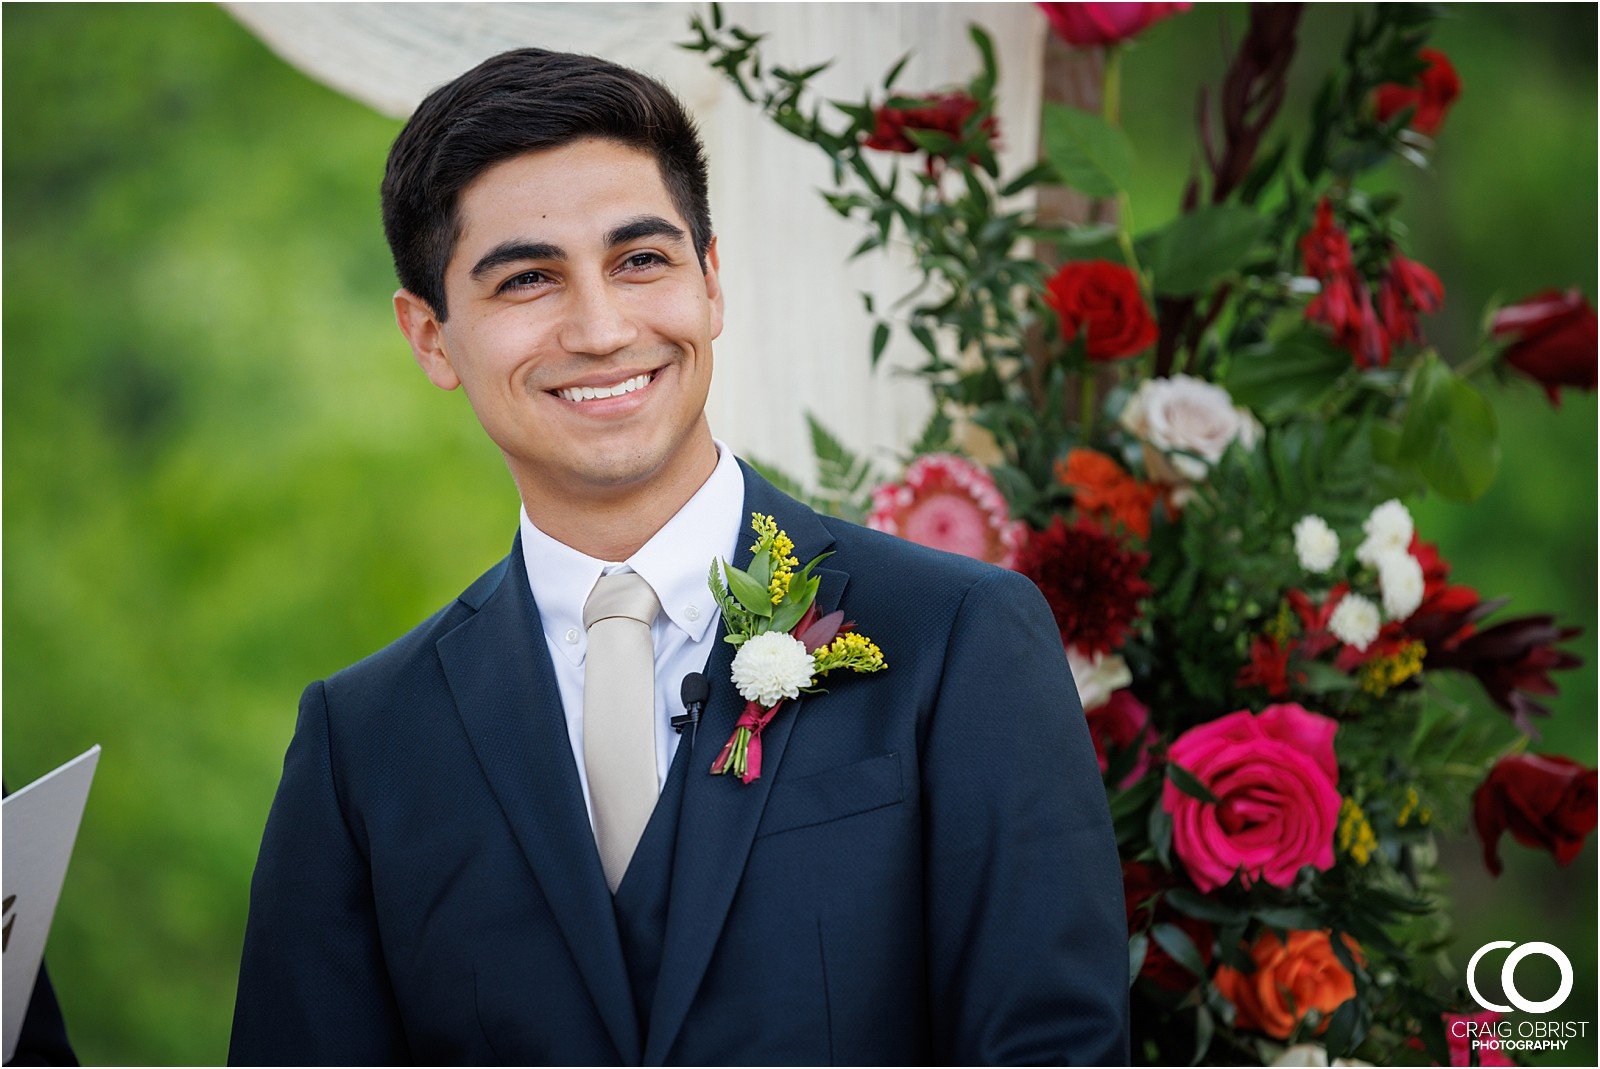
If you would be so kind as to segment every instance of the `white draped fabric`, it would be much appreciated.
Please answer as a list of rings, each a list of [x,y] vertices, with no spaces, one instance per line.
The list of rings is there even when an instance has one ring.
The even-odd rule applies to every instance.
[[[404,116],[431,89],[500,50],[533,46],[598,55],[652,74],[673,88],[696,114],[711,158],[711,207],[719,244],[728,312],[708,409],[713,431],[740,453],[760,458],[808,481],[814,471],[802,411],[812,410],[848,444],[885,460],[917,436],[929,411],[925,386],[893,368],[918,364],[915,343],[897,333],[876,374],[869,369],[871,323],[858,294],[871,291],[884,309],[916,280],[906,260],[871,254],[849,265],[845,259],[865,232],[837,217],[817,193],[830,186],[831,170],[823,153],[776,128],[710,69],[702,55],[682,50],[691,14],[710,7],[683,3],[294,3],[229,3],[226,8],[286,60],[309,75],[391,116]],[[835,60],[815,84],[828,96],[859,102],[903,52],[914,52],[896,87],[911,93],[947,87],[969,79],[979,64],[966,27],[979,22],[994,36],[1001,69],[1002,165],[1018,171],[1035,157],[1046,21],[1032,4],[891,3],[724,3],[725,22],[770,35],[763,48],[768,61],[797,68]]]

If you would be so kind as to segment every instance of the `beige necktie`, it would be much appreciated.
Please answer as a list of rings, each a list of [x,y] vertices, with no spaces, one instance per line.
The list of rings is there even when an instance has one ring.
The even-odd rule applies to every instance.
[[[600,577],[585,606],[584,621],[588,638],[584,677],[584,756],[598,848],[608,886],[614,894],[653,810],[659,791],[656,766],[654,660],[650,628],[661,606],[650,585],[636,572],[622,572]]]

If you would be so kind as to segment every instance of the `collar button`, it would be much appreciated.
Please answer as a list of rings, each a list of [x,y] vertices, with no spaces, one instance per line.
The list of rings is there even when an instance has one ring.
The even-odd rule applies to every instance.
[[[563,636],[565,641],[570,644],[575,644],[579,641],[580,633],[576,628],[569,628]]]
[[[695,606],[692,605],[685,608],[684,612],[685,618],[692,622],[697,621],[700,617],[700,610]]]

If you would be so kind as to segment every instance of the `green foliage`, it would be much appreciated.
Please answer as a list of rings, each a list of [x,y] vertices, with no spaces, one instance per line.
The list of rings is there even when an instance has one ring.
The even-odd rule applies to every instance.
[[[1149,237],[1149,252],[1141,252],[1140,259],[1151,271],[1155,292],[1164,295],[1181,295],[1199,292],[1243,265],[1267,232],[1270,222],[1254,210],[1236,205],[1204,206],[1179,217]]]
[[[1417,470],[1438,493],[1453,501],[1469,502],[1481,496],[1493,481],[1499,466],[1498,428],[1494,413],[1482,395],[1430,352],[1419,365],[1410,394],[1410,403],[1398,444],[1398,456]]]
[[[1111,197],[1127,188],[1133,167],[1133,149],[1126,135],[1099,117],[1083,110],[1047,102],[1044,106],[1041,132],[1044,154],[1059,181],[1090,196]]]

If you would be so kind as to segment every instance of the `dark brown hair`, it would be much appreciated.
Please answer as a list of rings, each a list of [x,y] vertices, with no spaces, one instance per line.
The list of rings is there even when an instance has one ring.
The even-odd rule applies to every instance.
[[[383,224],[401,285],[426,301],[442,322],[447,316],[443,274],[462,231],[457,210],[459,195],[481,172],[506,159],[588,138],[603,138],[644,150],[656,158],[666,190],[688,225],[702,268],[712,236],[707,190],[707,164],[695,123],[672,91],[646,75],[594,57],[528,48],[500,53],[427,95],[391,146],[381,187]]]

